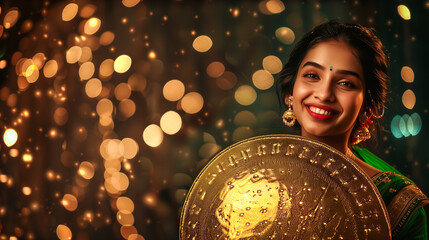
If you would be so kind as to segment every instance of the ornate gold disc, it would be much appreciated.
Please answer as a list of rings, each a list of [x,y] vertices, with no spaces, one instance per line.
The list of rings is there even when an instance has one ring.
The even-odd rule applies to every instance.
[[[235,144],[223,150],[214,157],[197,177],[190,190],[184,204],[181,218],[180,239],[357,239],[391,239],[391,234],[387,212],[382,199],[372,180],[361,171],[354,162],[336,150],[324,144],[297,136],[287,135],[268,135],[248,139]]]

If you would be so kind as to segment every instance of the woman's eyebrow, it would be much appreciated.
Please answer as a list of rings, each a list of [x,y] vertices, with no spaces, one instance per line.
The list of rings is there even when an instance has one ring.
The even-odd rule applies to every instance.
[[[340,70],[334,70],[337,72],[341,74],[354,76],[358,78],[358,79],[362,79],[360,75],[354,71],[346,70],[338,69]],[[312,66],[318,68],[322,70],[324,70],[327,68],[315,62],[309,61],[303,65],[303,67],[308,66]]]

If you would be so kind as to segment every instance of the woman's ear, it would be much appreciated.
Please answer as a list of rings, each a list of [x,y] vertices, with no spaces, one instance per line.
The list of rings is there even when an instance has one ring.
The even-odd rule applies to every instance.
[[[290,93],[285,93],[284,98],[284,102],[287,107],[289,102],[289,97],[292,96]]]

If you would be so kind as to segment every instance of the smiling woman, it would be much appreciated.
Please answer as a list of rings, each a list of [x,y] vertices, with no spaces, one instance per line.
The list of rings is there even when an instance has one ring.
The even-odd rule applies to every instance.
[[[355,162],[374,182],[380,192],[389,213],[393,239],[427,239],[427,224],[426,213],[422,207],[429,203],[428,199],[412,181],[401,174],[394,168],[365,149],[356,145],[361,142],[369,139],[377,126],[372,123],[383,115],[387,89],[388,60],[383,50],[383,45],[372,29],[367,28],[354,24],[342,24],[335,21],[330,21],[316,27],[299,41],[293,50],[288,61],[283,68],[278,79],[278,90],[288,109],[283,117],[286,124],[296,121],[303,137],[320,141],[333,147],[340,151]]]

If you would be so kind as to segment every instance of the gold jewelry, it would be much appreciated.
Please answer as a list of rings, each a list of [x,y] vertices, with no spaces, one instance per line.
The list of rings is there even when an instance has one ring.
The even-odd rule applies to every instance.
[[[296,116],[295,116],[291,106],[292,106],[293,102],[293,96],[289,96],[287,104],[288,106],[288,110],[285,111],[282,117],[283,121],[286,126],[291,127],[295,124]]]
[[[371,138],[371,135],[369,129],[370,124],[374,123],[373,122],[371,118],[372,114],[370,112],[369,114],[365,112],[365,113],[360,115],[359,118],[359,120],[360,126],[354,131],[352,140],[352,144],[354,145],[367,140]]]

